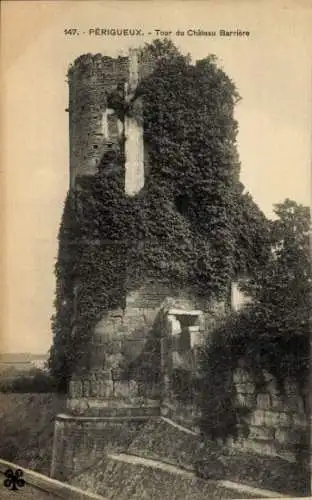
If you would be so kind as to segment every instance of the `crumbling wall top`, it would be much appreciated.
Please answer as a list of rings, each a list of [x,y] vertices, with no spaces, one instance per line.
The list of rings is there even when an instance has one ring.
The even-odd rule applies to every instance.
[[[119,56],[115,58],[97,53],[95,54],[87,53],[81,55],[74,60],[69,66],[67,75],[69,79],[82,74],[87,74],[95,72],[100,70],[116,72],[124,71],[128,71],[128,66],[129,60],[128,56]]]

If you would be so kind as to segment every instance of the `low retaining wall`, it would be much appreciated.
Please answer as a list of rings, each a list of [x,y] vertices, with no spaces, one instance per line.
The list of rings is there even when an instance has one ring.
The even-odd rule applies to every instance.
[[[233,445],[245,450],[272,456],[279,456],[290,461],[296,461],[308,452],[309,442],[308,396],[308,386],[304,389],[300,389],[298,383],[293,379],[289,377],[284,380],[281,386],[273,375],[264,370],[262,374],[263,383],[261,389],[257,385],[251,372],[245,369],[237,368],[233,374],[233,383],[236,394],[234,403],[239,420],[239,439]]]
[[[67,415],[57,415],[55,423],[52,462],[51,467],[51,476],[63,481],[66,481],[83,471],[91,467],[101,459],[109,452],[121,452],[127,449],[131,441],[147,420],[151,417],[148,413],[134,416],[118,415],[114,412],[114,416],[98,417],[75,417]],[[159,408],[153,408],[159,415]]]

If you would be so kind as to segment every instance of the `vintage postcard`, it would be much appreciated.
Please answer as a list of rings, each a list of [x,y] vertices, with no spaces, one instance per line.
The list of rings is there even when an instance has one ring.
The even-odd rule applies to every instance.
[[[232,0],[170,1],[119,1],[3,1],[1,7],[2,120],[1,219],[0,466],[0,498],[136,500],[311,497],[310,439],[310,333],[311,277],[310,235],[312,57],[311,50],[312,4],[308,1],[236,1]]]

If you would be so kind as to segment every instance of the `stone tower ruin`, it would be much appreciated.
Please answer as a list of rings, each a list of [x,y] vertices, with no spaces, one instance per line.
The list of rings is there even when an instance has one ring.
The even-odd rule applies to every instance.
[[[93,332],[90,347],[91,367],[87,373],[73,375],[70,383],[66,414],[56,416],[51,475],[65,480],[102,457],[108,450],[123,449],[142,421],[164,415],[190,427],[194,426],[195,408],[191,405],[180,410],[170,387],[170,377],[172,370],[182,368],[189,371],[196,371],[196,350],[217,316],[225,313],[226,303],[212,304],[188,289],[182,289],[146,279],[135,289],[127,294],[123,306],[110,311],[104,311]],[[89,54],[78,57],[71,66],[68,73],[69,95],[70,186],[74,191],[79,184],[78,177],[95,175],[104,154],[109,151],[118,151],[123,143],[124,153],[124,188],[127,195],[132,196],[140,192],[144,185],[145,173],[148,169],[148,155],[144,144],[143,101],[134,95],[138,83],[153,70],[152,63],[139,58],[136,50],[130,50],[129,55],[116,58]],[[111,97],[121,95],[123,102],[131,102],[135,109],[134,117],[120,114]],[[158,377],[142,375],[143,367],[149,364],[158,365]],[[122,430],[126,424],[127,438]]]

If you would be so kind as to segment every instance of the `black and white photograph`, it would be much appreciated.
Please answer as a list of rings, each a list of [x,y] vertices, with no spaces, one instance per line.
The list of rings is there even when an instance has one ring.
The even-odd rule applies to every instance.
[[[311,404],[310,319],[312,274],[310,244],[311,228],[312,5],[309,1],[159,0],[55,1],[5,0],[1,6],[2,123],[1,206],[0,455],[0,499],[133,500],[190,500],[311,498]]]

